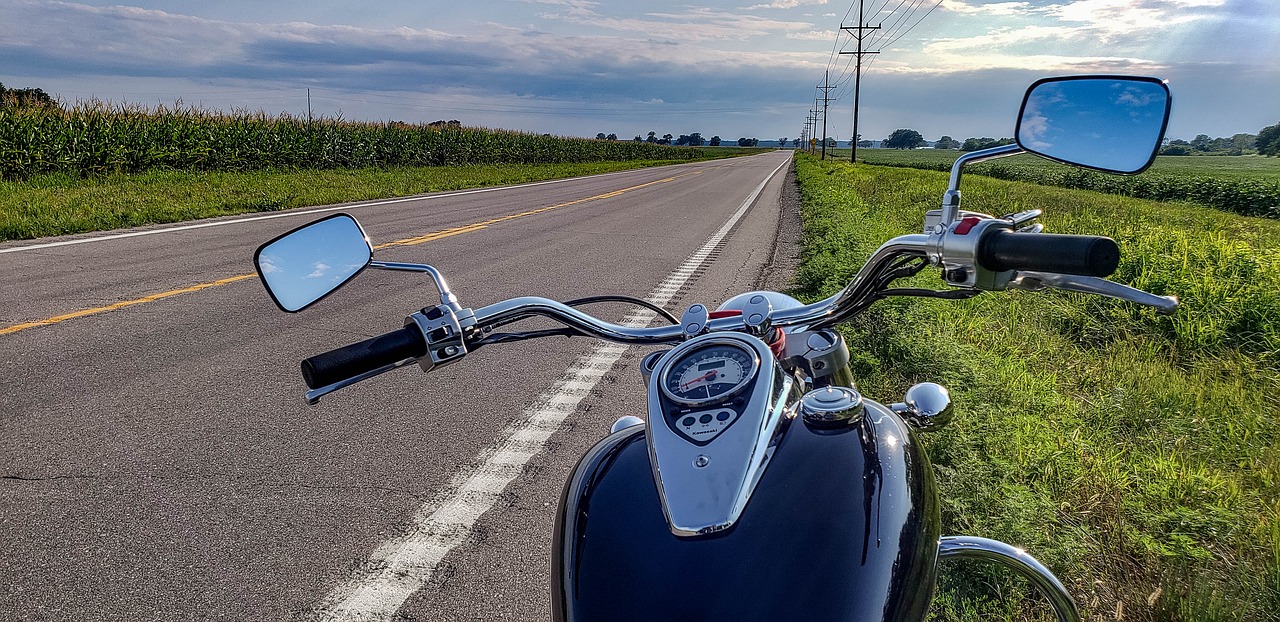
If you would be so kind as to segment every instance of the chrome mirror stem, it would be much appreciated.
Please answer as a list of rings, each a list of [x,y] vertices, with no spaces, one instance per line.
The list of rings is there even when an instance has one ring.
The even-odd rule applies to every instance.
[[[422,264],[376,261],[372,261],[368,266],[374,269],[427,273],[434,281],[441,298],[441,303],[456,308],[458,304],[457,299],[450,289],[441,273],[430,265]]]
[[[966,165],[1023,153],[1023,149],[1015,144],[1010,144],[968,153],[960,156],[953,164],[948,189],[945,194],[942,205],[941,222],[942,231],[955,221],[960,209],[961,197],[959,188],[963,169]]]

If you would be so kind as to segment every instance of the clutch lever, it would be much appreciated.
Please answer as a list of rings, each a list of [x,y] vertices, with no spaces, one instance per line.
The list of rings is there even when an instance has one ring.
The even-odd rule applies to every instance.
[[[1046,287],[1082,293],[1095,294],[1154,307],[1158,313],[1169,315],[1175,312],[1179,304],[1176,296],[1159,296],[1118,283],[1095,277],[1032,271],[1019,271],[1006,287],[1033,291],[1042,289]]]

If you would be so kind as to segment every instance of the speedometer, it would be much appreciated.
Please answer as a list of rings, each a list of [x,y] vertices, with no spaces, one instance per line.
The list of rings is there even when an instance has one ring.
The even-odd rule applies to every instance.
[[[663,392],[672,400],[688,405],[697,405],[722,400],[736,393],[748,384],[755,374],[757,366],[757,356],[739,346],[726,343],[712,343],[688,353],[671,363],[665,371],[661,384]]]

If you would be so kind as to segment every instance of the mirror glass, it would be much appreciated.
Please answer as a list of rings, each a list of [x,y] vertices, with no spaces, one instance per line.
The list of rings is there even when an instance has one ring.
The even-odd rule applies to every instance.
[[[1152,78],[1093,76],[1080,78],[1053,78],[1039,81],[1029,89],[1023,103],[1016,134],[1017,144],[1027,151],[1066,163],[1117,173],[1138,173],[1148,167],[1154,158],[1163,137],[1171,102],[1168,88],[1162,81]]]
[[[295,312],[307,307],[343,285],[366,267],[372,258],[371,247],[360,225],[349,215],[339,214],[316,221],[287,233],[261,246],[255,256],[255,263],[261,279],[277,305],[286,311]]]

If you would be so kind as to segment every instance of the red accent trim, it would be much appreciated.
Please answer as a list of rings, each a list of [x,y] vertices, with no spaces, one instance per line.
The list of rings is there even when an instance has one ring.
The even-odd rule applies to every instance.
[[[741,316],[743,311],[739,310],[718,310],[716,311],[712,311],[709,315],[709,319],[719,319],[728,317]]]
[[[786,333],[780,329],[773,329],[775,337],[769,344],[771,350],[775,356],[780,359],[783,357],[786,345]]]
[[[982,220],[980,218],[971,216],[963,219],[956,225],[953,231],[956,235],[967,235],[975,225],[979,223]]]

